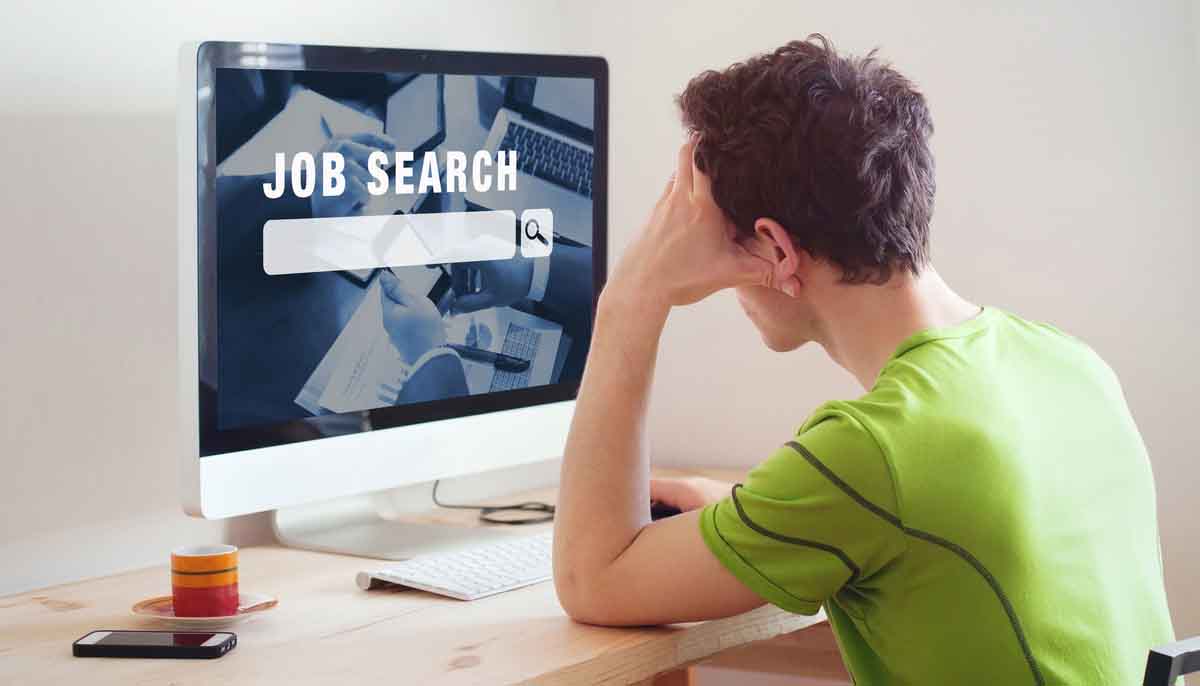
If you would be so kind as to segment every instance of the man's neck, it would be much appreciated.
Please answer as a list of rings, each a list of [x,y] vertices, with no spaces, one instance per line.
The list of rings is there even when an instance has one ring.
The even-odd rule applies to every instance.
[[[920,276],[900,275],[881,286],[840,286],[832,293],[821,321],[822,334],[819,341],[833,360],[852,374],[866,390],[872,387],[883,367],[901,343],[913,335],[926,329],[950,327],[963,323],[978,315],[980,308],[959,296],[941,278],[932,267],[927,267]]]

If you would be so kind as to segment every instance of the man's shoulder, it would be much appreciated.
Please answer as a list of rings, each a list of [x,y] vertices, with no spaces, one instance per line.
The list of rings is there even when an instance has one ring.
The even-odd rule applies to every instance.
[[[1054,323],[1025,317],[999,308],[986,307],[975,326],[954,327],[944,333],[924,332],[920,337],[920,344],[911,346],[889,360],[881,371],[877,389],[886,394],[890,387],[900,386],[910,390],[920,390],[921,386],[912,384],[920,377],[950,370],[968,378],[975,373],[987,374],[1004,365],[1022,365],[1029,361],[1048,361],[1055,364],[1069,363],[1092,368],[1107,367],[1093,348],[1083,339]],[[946,382],[945,378],[934,381]]]
[[[824,404],[792,437],[778,448],[774,454],[751,472],[747,485],[768,496],[786,499],[798,493],[824,489],[836,490],[877,503],[891,511],[895,505],[892,471],[884,454],[871,432],[847,408],[846,400]]]
[[[904,379],[882,375],[870,391],[855,399],[827,401],[816,408],[797,432],[796,440],[806,443],[852,445],[862,454],[872,453],[885,460],[889,457],[886,449],[887,433],[899,424],[916,428],[928,414],[929,406],[909,385]]]

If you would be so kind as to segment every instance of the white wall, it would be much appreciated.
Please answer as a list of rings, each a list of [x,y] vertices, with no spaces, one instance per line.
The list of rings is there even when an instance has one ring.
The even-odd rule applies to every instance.
[[[0,593],[158,561],[171,544],[208,538],[259,539],[262,518],[225,524],[187,520],[177,509],[174,414],[174,87],[176,46],[188,39],[245,39],[393,46],[593,53],[608,56],[612,69],[611,233],[616,254],[635,231],[669,171],[681,136],[671,98],[691,75],[817,30],[857,53],[877,46],[925,89],[935,114],[939,180],[934,252],[940,271],[970,298],[1055,322],[1090,341],[1117,369],[1154,458],[1172,605],[1180,633],[1200,634],[1200,555],[1194,552],[1200,444],[1189,425],[1200,412],[1195,364],[1197,204],[1200,32],[1196,2],[997,2],[978,10],[956,2],[730,3],[437,3],[357,0],[337,3],[254,2],[162,3],[6,3],[0,38],[1,193],[7,247],[0,254],[0,345],[5,393],[0,401],[0,559],[19,561],[0,580]],[[765,351],[729,296],[672,315],[656,390],[653,439],[661,462],[750,465],[783,441],[820,400],[855,395],[851,380],[814,349],[783,357]]]
[[[1195,336],[1200,333],[1195,263],[1200,227],[1198,156],[1200,149],[1196,14],[1185,3],[1033,2],[975,3],[786,3],[742,3],[736,12],[717,14],[693,10],[642,14],[633,24],[629,67],[614,59],[614,98],[626,95],[637,107],[614,106],[612,166],[623,173],[614,180],[612,227],[618,247],[638,224],[671,165],[669,151],[679,140],[668,99],[698,67],[716,66],[816,29],[859,53],[876,45],[927,92],[935,120],[939,186],[933,236],[935,261],[941,273],[967,297],[1055,323],[1090,342],[1119,373],[1153,459],[1159,490],[1161,529],[1172,608],[1180,634],[1200,634],[1200,560],[1195,498],[1200,482],[1200,440],[1190,427],[1200,410]],[[673,313],[659,365],[653,429],[657,455],[663,461],[752,464],[784,441],[813,407],[830,397],[852,397],[860,392],[848,375],[832,367],[818,349],[780,357],[755,346],[758,338],[731,296]],[[596,11],[595,32],[619,31],[623,20]],[[694,342],[722,341],[719,351]]]

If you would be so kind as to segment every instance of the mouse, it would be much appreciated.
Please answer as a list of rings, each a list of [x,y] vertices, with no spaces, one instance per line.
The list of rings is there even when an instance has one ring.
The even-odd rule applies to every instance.
[[[651,500],[650,505],[651,521],[655,521],[680,514],[682,511],[681,509],[672,505],[659,501]]]

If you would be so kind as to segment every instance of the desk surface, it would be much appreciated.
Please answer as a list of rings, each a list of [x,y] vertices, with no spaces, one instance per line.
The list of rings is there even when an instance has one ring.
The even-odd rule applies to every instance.
[[[550,582],[475,601],[460,602],[413,590],[359,591],[354,582],[355,573],[377,561],[270,546],[243,549],[240,566],[242,589],[276,594],[281,605],[262,616],[236,627],[240,646],[224,658],[206,661],[79,659],[71,657],[71,642],[95,629],[152,629],[157,625],[129,614],[129,607],[141,598],[170,592],[167,565],[0,598],[0,683],[161,684],[215,684],[393,683],[416,684],[633,684],[737,646],[805,628],[824,619],[790,614],[770,606],[724,620],[666,627],[618,629],[579,625],[563,615]],[[438,512],[441,521],[465,514]]]

